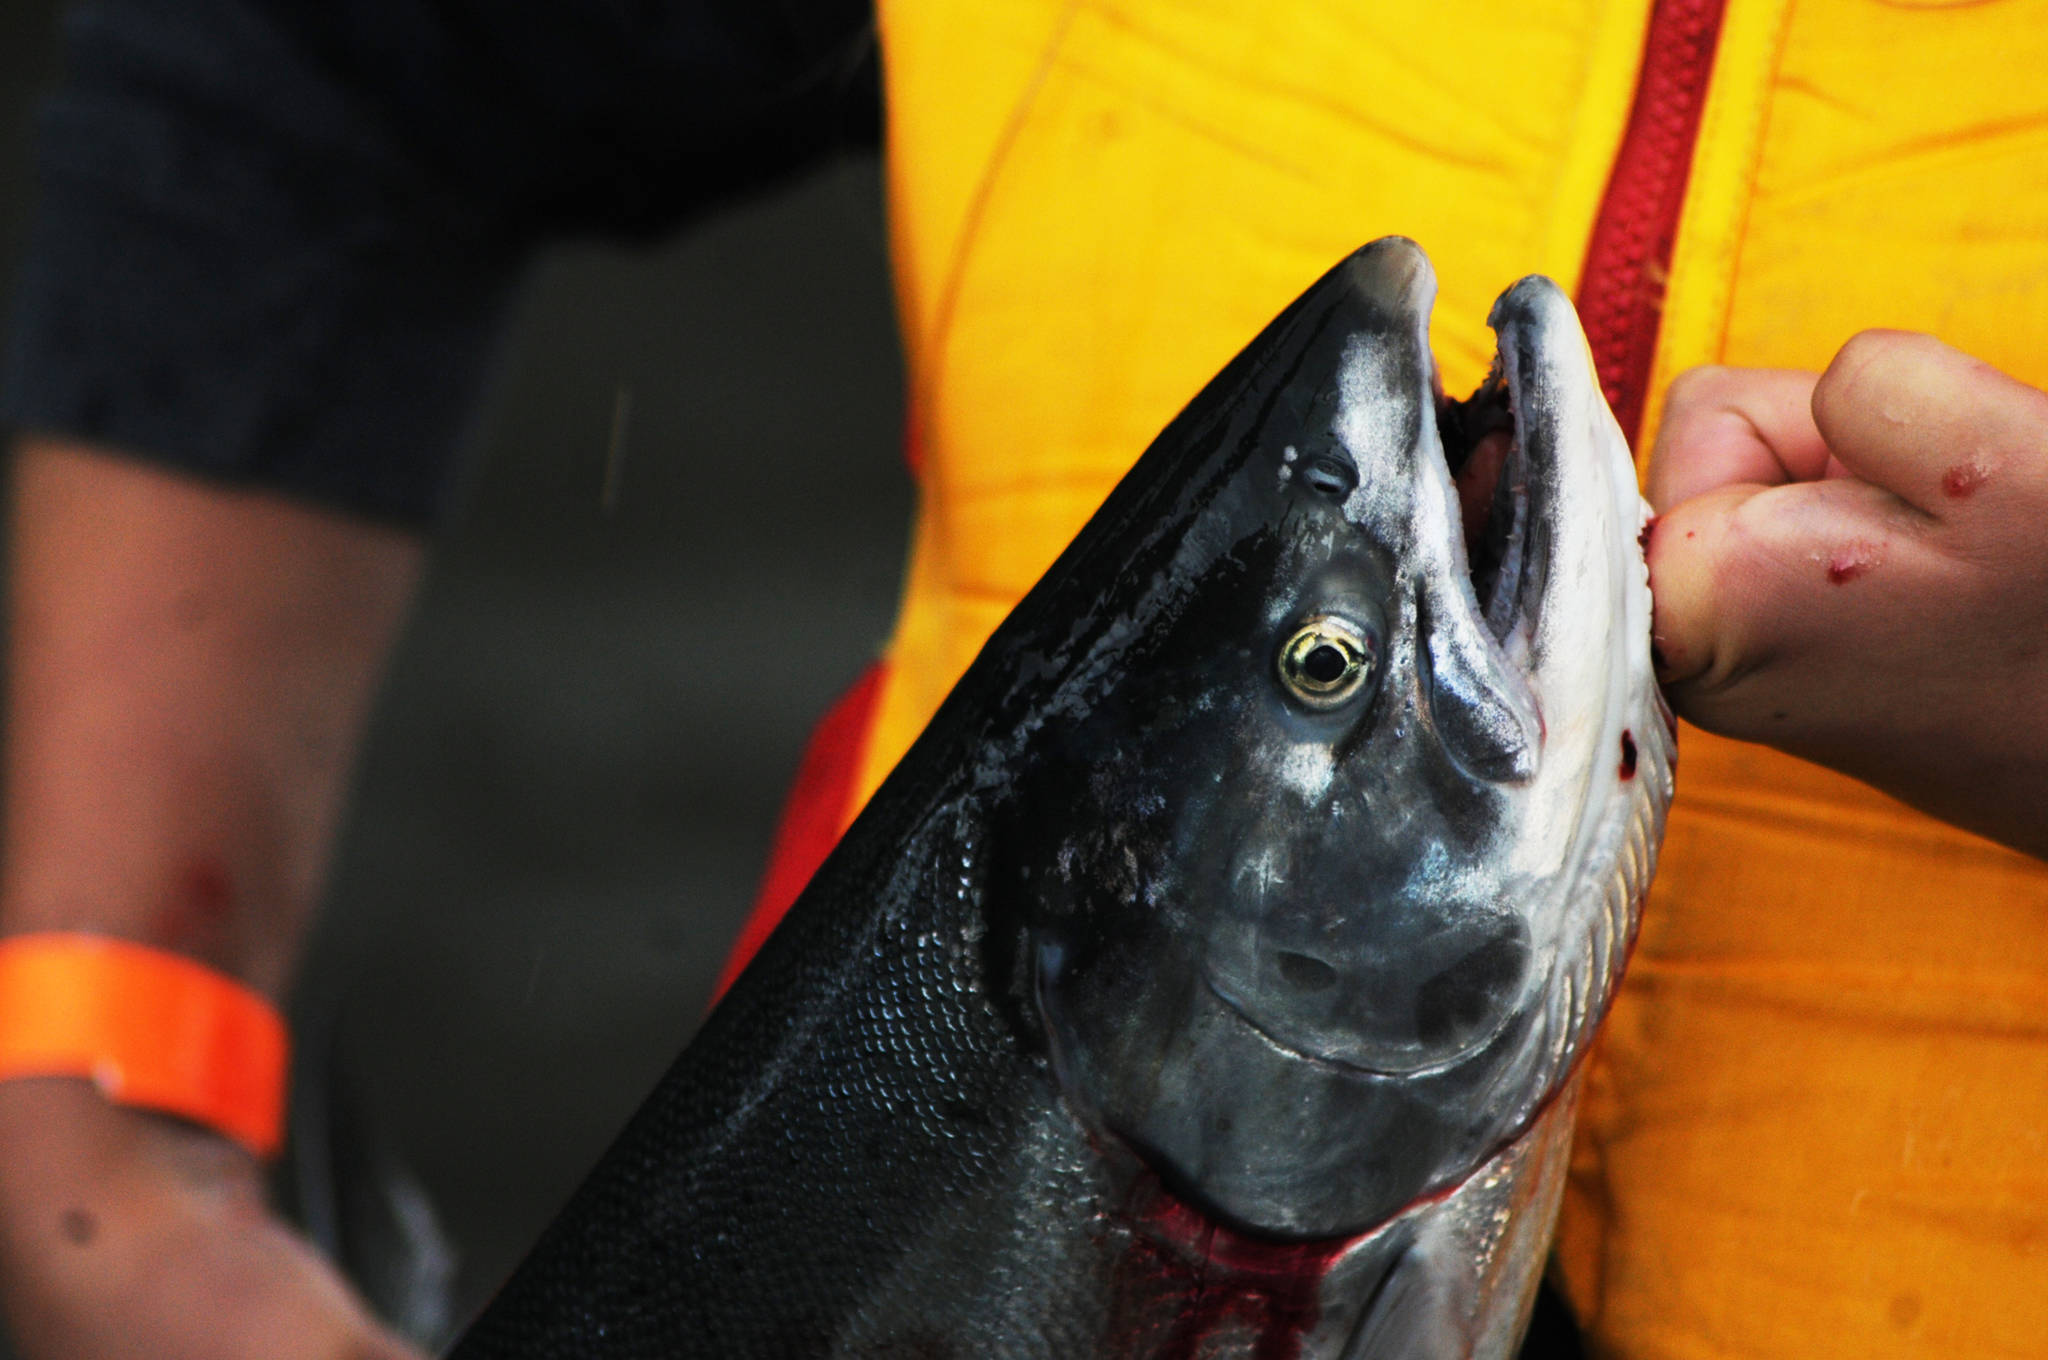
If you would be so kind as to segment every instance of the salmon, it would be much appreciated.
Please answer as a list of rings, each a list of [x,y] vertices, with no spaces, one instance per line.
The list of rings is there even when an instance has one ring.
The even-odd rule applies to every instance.
[[[452,1353],[459,1360],[668,1360],[672,1357],[994,1357],[998,1360],[1273,1360],[1511,1356],[1526,1324],[1559,1202],[1581,1058],[1621,977],[1672,791],[1673,727],[1651,674],[1644,505],[1569,301],[1548,279],[1523,279],[1494,305],[1495,370],[1468,400],[1441,396],[1428,341],[1435,276],[1414,243],[1387,237],[1344,259],[1273,321],[1164,430],[985,647],[755,959],[536,1247]]]

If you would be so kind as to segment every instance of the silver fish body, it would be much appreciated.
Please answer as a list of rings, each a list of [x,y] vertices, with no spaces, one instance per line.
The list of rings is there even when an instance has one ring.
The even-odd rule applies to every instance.
[[[1438,395],[1426,331],[1435,282],[1418,247],[1391,237],[1355,252],[1282,314],[1170,425],[990,643],[741,981],[455,1356],[968,1356],[1177,1360],[1510,1356],[1525,1324],[1560,1196],[1580,1059],[1620,977],[1671,793],[1672,730],[1651,676],[1643,504],[1569,303],[1548,280],[1524,279],[1495,305],[1496,375],[1463,404]]]

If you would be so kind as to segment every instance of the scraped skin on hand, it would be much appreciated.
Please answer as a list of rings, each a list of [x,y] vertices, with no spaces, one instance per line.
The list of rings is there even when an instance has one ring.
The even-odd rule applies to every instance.
[[[1870,330],[1846,343],[1823,375],[1779,370],[1694,369],[1674,383],[1649,469],[1648,496],[1659,514],[1648,543],[1661,678],[1678,713],[1710,731],[1769,744],[1860,778],[1930,813],[2040,857],[2048,849],[2048,621],[2048,395],[1924,335]]]

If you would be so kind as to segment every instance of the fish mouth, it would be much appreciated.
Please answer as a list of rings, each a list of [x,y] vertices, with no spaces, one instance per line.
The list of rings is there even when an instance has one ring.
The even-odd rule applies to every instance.
[[[1540,276],[1525,277],[1500,295],[1487,318],[1498,343],[1488,375],[1468,397],[1446,396],[1428,338],[1436,278],[1418,247],[1396,238],[1367,248],[1359,283],[1375,300],[1378,338],[1369,345],[1352,386],[1364,396],[1344,418],[1346,432],[1381,466],[1407,474],[1413,495],[1366,508],[1384,522],[1403,515],[1416,570],[1420,669],[1434,735],[1457,766],[1480,784],[1567,794],[1565,768],[1583,770],[1586,753],[1572,748],[1562,761],[1554,740],[1565,727],[1606,726],[1626,671],[1612,638],[1643,572],[1637,540],[1643,516],[1628,449],[1606,408],[1573,305],[1555,283]],[[1410,441],[1372,437],[1372,420],[1413,402]],[[1538,778],[1546,764],[1557,777]]]
[[[1426,1050],[1405,1061],[1390,1055],[1363,1062],[1358,1056],[1340,1056],[1331,1052],[1306,1047],[1260,1019],[1256,1011],[1236,997],[1205,969],[1201,977],[1208,991],[1235,1020],[1255,1032],[1261,1039],[1295,1059],[1350,1076],[1396,1080],[1427,1077],[1451,1070],[1488,1049],[1519,1013],[1518,1008],[1503,1009],[1494,1023],[1451,1051]]]
[[[1529,573],[1530,485],[1527,455],[1521,433],[1517,385],[1509,376],[1522,366],[1508,364],[1504,340],[1483,383],[1469,396],[1459,400],[1443,393],[1440,372],[1432,372],[1437,433],[1456,494],[1470,581],[1484,626],[1497,644],[1504,643],[1516,623]]]
[[[1567,518],[1581,518],[1593,487],[1622,476],[1633,493],[1633,468],[1611,466],[1598,456],[1576,456],[1561,425],[1565,407],[1598,405],[1605,412],[1574,313],[1562,291],[1549,279],[1533,275],[1514,284],[1499,296],[1487,319],[1496,336],[1496,351],[1486,379],[1466,398],[1452,398],[1443,391],[1440,371],[1431,358],[1431,392],[1437,441],[1456,499],[1455,514],[1467,573],[1481,622],[1496,644],[1506,645],[1519,626],[1526,634],[1542,606],[1548,575],[1546,559]],[[1427,312],[1419,320],[1426,338]]]

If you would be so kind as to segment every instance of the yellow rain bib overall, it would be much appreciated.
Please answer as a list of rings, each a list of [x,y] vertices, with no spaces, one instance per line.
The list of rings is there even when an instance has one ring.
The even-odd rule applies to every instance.
[[[922,498],[902,612],[882,670],[862,692],[839,758],[855,800],[829,809],[840,825],[895,761],[979,646],[1165,422],[1269,317],[1350,248],[1389,232],[1421,241],[1442,279],[1434,334],[1447,391],[1476,386],[1494,348],[1483,317],[1500,288],[1533,271],[1576,289],[1635,101],[1655,22],[1650,0],[1449,0],[1400,6],[1311,0],[882,0],[894,245],[911,383],[911,450]],[[2048,1356],[2048,867],[1922,817],[1856,783],[1786,757],[1686,730],[1664,858],[1633,965],[1592,1063],[1558,1254],[1569,1295],[1598,1354],[1631,1358]],[[1708,64],[1648,378],[1643,449],[1670,377],[1701,362],[1821,369],[1852,332],[1875,325],[1927,330],[2021,378],[2048,386],[2048,0],[1726,0],[1700,52],[1649,51]]]

